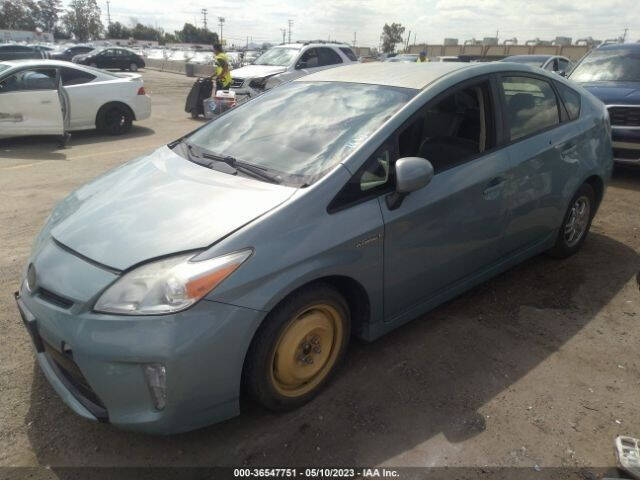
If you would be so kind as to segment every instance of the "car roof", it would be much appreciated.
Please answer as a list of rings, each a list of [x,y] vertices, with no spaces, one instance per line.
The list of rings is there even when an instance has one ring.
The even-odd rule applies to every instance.
[[[7,65],[11,67],[32,66],[63,66],[76,68],[77,67],[83,67],[80,65],[71,63],[67,61],[46,59],[20,59],[18,60],[6,60],[0,61],[0,63]]]
[[[316,41],[316,42],[310,41],[312,42],[302,42],[285,44],[277,45],[271,48],[295,48],[300,49],[306,46],[320,47],[321,46],[327,47],[346,48],[344,47],[352,48],[348,44],[320,42]]]
[[[421,89],[441,77],[455,71],[467,68],[473,68],[471,64],[448,62],[418,63],[380,62],[356,64],[328,69],[299,78],[295,81],[319,81],[344,82],[382,85],[405,88]]]
[[[546,60],[550,58],[555,57],[555,55],[512,55],[514,56],[509,56],[504,58],[503,60],[507,61],[517,59],[527,59],[531,60],[538,61]]]

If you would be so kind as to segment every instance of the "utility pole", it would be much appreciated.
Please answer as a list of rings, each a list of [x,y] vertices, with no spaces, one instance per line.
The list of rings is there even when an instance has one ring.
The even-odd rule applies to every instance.
[[[220,28],[220,38],[219,40],[222,45],[223,39],[223,27],[225,20],[225,18],[223,17],[218,17],[219,24]]]
[[[356,47],[357,33],[358,32],[354,32],[353,42],[353,46],[354,48]]]
[[[286,28],[281,28],[280,30],[282,34],[282,44],[286,43],[285,42],[286,34]]]
[[[288,22],[288,43],[291,43],[291,28],[293,24],[293,20],[291,19],[289,19]]]
[[[624,31],[624,33],[622,37],[622,43],[625,43],[627,37],[628,29],[629,28],[625,28]]]
[[[108,25],[111,25],[110,10],[110,1],[108,0],[106,1],[107,9],[107,21]]]
[[[207,29],[207,14],[208,10],[206,8],[202,8],[201,11],[201,12],[203,16],[203,27],[206,32]]]

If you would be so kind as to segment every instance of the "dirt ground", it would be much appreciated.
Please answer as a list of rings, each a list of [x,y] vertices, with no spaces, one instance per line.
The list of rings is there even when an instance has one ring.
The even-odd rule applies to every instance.
[[[539,256],[427,314],[372,344],[352,343],[346,364],[332,384],[313,403],[288,414],[273,414],[247,402],[240,417],[184,435],[157,437],[127,432],[81,419],[63,404],[35,365],[32,346],[12,300],[33,239],[53,205],[77,187],[106,170],[145,153],[200,125],[182,111],[191,78],[146,70],[144,78],[153,102],[152,118],[137,123],[126,137],[108,137],[92,132],[73,135],[69,149],[58,150],[54,141],[33,138],[0,141],[0,466],[61,466],[298,465],[426,466],[609,467],[614,465],[613,440],[619,433],[640,436],[640,290],[640,170],[617,170],[582,252],[562,262]]]

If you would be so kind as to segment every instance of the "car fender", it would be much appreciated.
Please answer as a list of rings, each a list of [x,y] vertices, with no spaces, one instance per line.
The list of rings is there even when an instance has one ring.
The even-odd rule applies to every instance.
[[[378,199],[374,198],[333,213],[327,213],[327,204],[352,175],[339,164],[330,175],[310,187],[298,190],[289,200],[233,234],[217,243],[200,255],[198,259],[210,258],[246,248],[254,248],[254,253],[242,266],[208,295],[206,299],[267,312],[294,291],[305,285],[326,277],[346,277],[358,283],[367,293],[370,302],[371,322],[381,321],[383,317],[382,303],[384,227]]]

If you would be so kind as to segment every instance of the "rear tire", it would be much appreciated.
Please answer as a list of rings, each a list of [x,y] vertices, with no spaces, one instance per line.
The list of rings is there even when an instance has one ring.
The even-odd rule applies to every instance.
[[[329,381],[344,357],[350,336],[350,313],[346,301],[334,288],[325,284],[315,284],[295,292],[277,306],[266,318],[255,335],[246,358],[243,374],[244,387],[251,397],[268,409],[276,411],[286,411],[299,407],[314,398]]]
[[[582,246],[590,229],[591,223],[596,210],[595,193],[593,189],[590,185],[585,183],[578,190],[570,202],[554,246],[548,253],[553,257],[558,258],[566,258],[576,253]]]
[[[133,118],[132,112],[126,107],[122,105],[112,104],[104,107],[99,111],[97,125],[100,130],[111,135],[121,135],[131,130]]]

